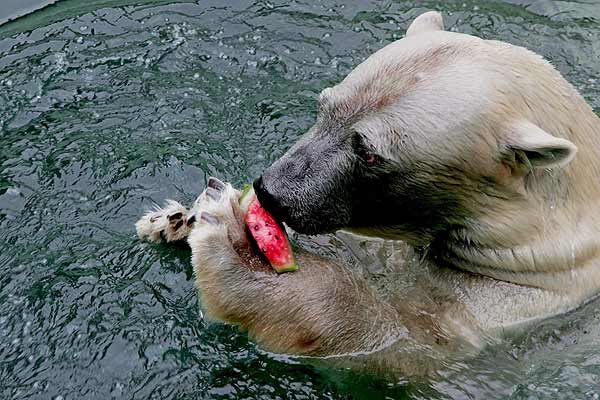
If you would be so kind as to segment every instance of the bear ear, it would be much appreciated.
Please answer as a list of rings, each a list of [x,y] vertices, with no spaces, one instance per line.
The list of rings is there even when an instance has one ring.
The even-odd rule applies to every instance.
[[[576,156],[577,148],[571,141],[553,136],[534,124],[528,121],[520,121],[510,125],[510,132],[508,136],[506,146],[508,154],[505,154],[504,160],[509,162],[514,170],[529,171],[536,168],[548,168],[561,167],[566,165]]]
[[[414,35],[425,32],[438,31],[443,31],[444,27],[442,15],[438,12],[434,11],[430,11],[420,15],[413,21],[407,30],[406,36]]]

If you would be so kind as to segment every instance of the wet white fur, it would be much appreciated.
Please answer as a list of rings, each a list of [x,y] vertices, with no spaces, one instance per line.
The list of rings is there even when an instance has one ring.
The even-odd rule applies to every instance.
[[[539,152],[543,157],[530,165],[532,171],[498,169],[508,188],[521,195],[521,202],[496,202],[492,199],[475,199],[473,207],[484,210],[463,232],[456,232],[455,239],[475,246],[453,250],[463,261],[452,269],[439,268],[435,265],[419,266],[424,277],[454,295],[457,301],[437,316],[436,324],[476,346],[488,334],[572,309],[600,292],[600,122],[589,106],[549,63],[528,50],[503,43],[445,31],[439,13],[427,13],[418,18],[408,30],[406,38],[386,46],[357,67],[337,86],[323,90],[320,99],[322,105],[337,112],[353,112],[357,109],[378,109],[362,116],[352,127],[367,137],[382,155],[396,160],[402,152],[435,157],[450,164],[465,155],[465,168],[495,170],[502,152],[513,150]],[[158,241],[162,230],[168,242],[188,235],[196,271],[211,265],[211,276],[205,275],[202,284],[215,291],[202,301],[209,303],[214,317],[227,320],[239,309],[227,309],[227,304],[235,304],[235,292],[243,289],[243,274],[231,292],[218,277],[218,268],[238,272],[240,262],[232,247],[232,238],[244,234],[234,208],[227,201],[213,202],[202,195],[189,212],[177,202],[169,202],[166,207],[147,214],[135,225],[140,237]],[[206,209],[219,217],[220,225],[211,225],[197,221],[191,231],[173,232],[166,216],[180,211],[187,217]],[[237,198],[229,185],[224,199]],[[262,330],[251,332],[260,341]],[[307,303],[315,304],[316,299],[306,298]],[[254,325],[243,326],[252,331]]]

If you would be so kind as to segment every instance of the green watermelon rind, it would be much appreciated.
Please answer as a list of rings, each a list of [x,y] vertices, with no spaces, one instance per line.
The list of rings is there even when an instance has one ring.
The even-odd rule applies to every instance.
[[[252,184],[248,183],[249,184],[244,185],[241,194],[239,198],[238,203],[241,209],[245,212],[247,212],[252,199],[254,194],[254,190]]]
[[[248,183],[243,186],[239,201],[240,205],[253,187],[251,183]]]
[[[271,264],[273,268],[278,274],[288,272],[293,272],[298,270],[298,265],[295,261],[293,264],[286,266],[278,267],[272,264]]]

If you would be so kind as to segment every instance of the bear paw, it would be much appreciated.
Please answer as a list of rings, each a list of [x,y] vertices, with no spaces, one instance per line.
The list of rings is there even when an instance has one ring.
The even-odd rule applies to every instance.
[[[195,222],[195,215],[189,215],[188,210],[179,203],[173,200],[168,200],[163,208],[157,207],[140,218],[136,224],[136,230],[139,237],[154,242],[172,242],[184,239],[188,236]]]

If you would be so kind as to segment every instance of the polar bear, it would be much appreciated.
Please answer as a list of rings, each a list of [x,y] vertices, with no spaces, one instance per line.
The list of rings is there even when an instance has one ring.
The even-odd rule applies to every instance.
[[[259,200],[273,214],[299,233],[314,234],[343,230],[407,243],[411,255],[377,282],[338,262],[298,250],[299,272],[276,275],[249,246],[238,201],[239,191],[213,177],[190,210],[173,201],[143,216],[137,223],[138,236],[155,241],[189,241],[201,304],[209,317],[239,326],[269,351],[332,358],[366,370],[408,375],[427,372],[439,361],[471,352],[535,321],[572,310],[600,292],[600,121],[588,104],[551,65],[533,52],[510,44],[444,31],[441,14],[432,11],[419,16],[409,27],[406,37],[382,48],[358,66],[339,84],[320,93],[318,118],[313,128],[253,183]]]

